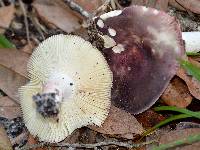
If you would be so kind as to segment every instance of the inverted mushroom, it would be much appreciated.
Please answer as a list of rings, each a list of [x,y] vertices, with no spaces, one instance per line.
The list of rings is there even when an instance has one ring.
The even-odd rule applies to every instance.
[[[106,118],[108,114],[110,106],[110,102],[112,81],[112,74],[106,61],[101,53],[88,42],[78,36],[66,35],[55,35],[42,42],[34,51],[28,63],[28,74],[30,81],[29,83],[19,89],[22,111],[25,124],[32,135],[39,138],[39,140],[47,142],[59,142],[69,135],[76,129],[85,126],[94,124],[95,125],[100,126]]]
[[[175,18],[168,15],[164,12],[142,6],[133,6],[125,8],[124,10],[118,10],[112,11],[95,18],[94,20],[99,38],[100,36],[104,41],[104,47],[102,51],[113,73],[113,79],[112,100],[113,104],[133,114],[139,113],[150,107],[160,96],[168,84],[171,78],[175,75],[178,64],[176,59],[185,55],[184,47],[179,24],[176,22]]]

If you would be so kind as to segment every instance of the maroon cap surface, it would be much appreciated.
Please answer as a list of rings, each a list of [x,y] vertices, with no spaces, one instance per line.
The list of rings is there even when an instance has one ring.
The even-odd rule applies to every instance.
[[[181,35],[181,29],[175,18],[170,16],[164,12],[152,8],[148,8],[141,6],[132,6],[124,9],[110,12],[102,15],[94,19],[98,31],[100,31],[100,35],[104,40],[104,47],[103,52],[113,73],[112,103],[116,106],[125,110],[133,114],[139,113],[149,108],[160,96],[168,84],[171,78],[175,75],[178,65],[177,58],[183,57],[185,52]]]

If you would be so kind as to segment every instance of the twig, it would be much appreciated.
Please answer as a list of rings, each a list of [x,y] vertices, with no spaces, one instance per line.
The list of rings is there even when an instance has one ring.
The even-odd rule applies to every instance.
[[[179,140],[166,144],[161,144],[160,146],[152,148],[154,149],[152,150],[165,150],[176,147],[182,145],[187,145],[200,141],[200,134],[195,134],[197,135],[191,135],[183,139]]]
[[[26,31],[26,35],[28,43],[29,44],[30,44],[30,40],[29,29],[28,22],[26,8],[25,10],[24,3],[20,0],[19,1],[19,3],[22,10],[24,16],[24,20]]]
[[[53,144],[50,146],[55,147],[66,147],[79,148],[83,148],[94,149],[95,147],[104,146],[114,145],[117,146],[129,148],[135,148],[150,144],[151,144],[156,141],[153,141],[147,142],[136,144],[132,143],[118,142],[112,141],[108,141],[106,142],[102,142],[91,144],[82,144],[76,143],[72,144],[68,143],[61,143]],[[20,150],[24,150],[33,149],[41,147],[49,146],[49,144],[47,143],[40,143],[38,144],[37,144],[26,146],[20,149]]]
[[[92,16],[93,16],[93,17],[97,15],[101,12],[105,11],[110,3],[112,1],[110,0],[106,0],[103,5],[102,5],[94,12]]]
[[[85,10],[80,6],[76,3],[71,0],[64,0],[65,4],[66,2],[70,8],[75,11],[79,13],[84,17],[88,19],[91,18],[91,14]]]
[[[42,31],[42,27],[38,20],[37,19],[37,18],[32,15],[29,16],[29,17],[31,20],[36,29],[44,41],[45,39],[45,37]]]
[[[0,0],[0,4],[3,8],[5,6],[4,2],[2,1],[4,0]]]

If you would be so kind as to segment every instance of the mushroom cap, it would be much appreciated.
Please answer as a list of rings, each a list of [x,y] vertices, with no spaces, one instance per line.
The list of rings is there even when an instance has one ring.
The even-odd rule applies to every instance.
[[[74,130],[83,126],[92,125],[92,124],[100,126],[104,121],[109,113],[110,105],[112,81],[112,74],[106,61],[101,53],[88,42],[78,36],[70,35],[55,35],[42,42],[34,51],[28,63],[28,75],[30,79],[29,83],[19,89],[21,103],[21,107],[25,124],[32,135],[39,138],[39,140],[47,142],[57,142],[61,141],[71,134]],[[62,101],[60,105],[60,111],[57,117],[58,119],[44,117],[36,111],[36,105],[32,98],[32,96],[42,92],[42,87],[52,74],[52,72],[57,72],[61,72],[69,77],[74,81],[73,85],[74,87],[72,96]]]
[[[121,10],[117,10],[102,15],[94,19],[94,20],[98,34],[104,41],[104,47],[102,51],[113,73],[112,103],[116,106],[124,109],[133,114],[138,114],[149,108],[161,95],[168,84],[171,78],[175,75],[178,64],[176,59],[185,55],[185,52],[179,24],[176,22],[175,18],[170,16],[164,12],[155,9],[142,6],[131,6]]]

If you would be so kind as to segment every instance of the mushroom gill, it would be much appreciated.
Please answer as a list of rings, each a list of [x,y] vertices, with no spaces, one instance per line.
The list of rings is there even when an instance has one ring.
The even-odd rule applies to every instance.
[[[99,126],[103,123],[107,116],[110,108],[110,104],[112,81],[112,74],[106,61],[101,53],[88,42],[78,36],[68,35],[55,35],[42,42],[34,51],[28,63],[28,74],[30,81],[29,83],[19,89],[22,111],[25,124],[32,135],[39,138],[39,140],[47,142],[59,142],[72,133],[75,129],[92,124]]]

